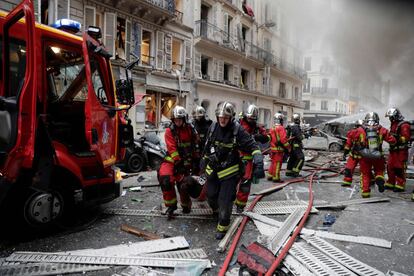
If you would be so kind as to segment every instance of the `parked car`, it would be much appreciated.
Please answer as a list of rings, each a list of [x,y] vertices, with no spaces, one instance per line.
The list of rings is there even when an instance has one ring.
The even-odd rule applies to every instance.
[[[334,152],[338,152],[342,150],[344,145],[345,140],[338,137],[333,136],[321,130],[317,129],[313,129],[311,132],[311,135],[307,138],[303,140],[303,144],[305,149],[325,150]]]

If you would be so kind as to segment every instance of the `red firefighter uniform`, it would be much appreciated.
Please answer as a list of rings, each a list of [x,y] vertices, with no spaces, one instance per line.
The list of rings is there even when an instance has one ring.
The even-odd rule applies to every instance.
[[[283,160],[284,152],[286,150],[290,151],[290,145],[287,136],[285,128],[281,125],[277,125],[272,129],[270,131],[270,135],[271,157],[271,162],[270,166],[268,170],[268,179],[277,182],[281,181],[280,177],[280,173]]]
[[[390,146],[390,150],[389,157],[387,165],[387,169],[388,179],[385,185],[385,189],[392,189],[395,191],[405,191],[405,181],[406,183],[405,173],[407,165],[408,155],[408,143],[410,139],[410,126],[408,122],[402,121],[395,121],[391,123],[390,133],[397,139],[397,144]]]
[[[362,143],[364,138],[361,136],[364,131],[360,126],[359,128],[355,128],[350,130],[347,134],[347,139],[344,146],[344,153],[345,155],[349,153],[349,155],[345,166],[344,175],[342,186],[351,186],[353,177],[353,174],[355,169],[362,157],[359,152]]]
[[[238,206],[244,207],[246,205],[250,191],[251,186],[252,182],[253,164],[252,160],[253,158],[251,154],[241,151],[240,150],[240,154],[242,158],[242,162],[244,163],[244,173],[239,185],[235,203]],[[261,127],[256,124],[249,124],[245,118],[240,119],[240,124],[248,134],[249,134],[258,142],[264,143],[268,141],[268,137],[265,128]]]
[[[362,156],[360,163],[361,179],[361,194],[364,199],[370,197],[370,190],[371,174],[373,168],[375,176],[375,183],[378,185],[380,193],[384,191],[384,182],[385,160],[384,155],[382,149],[382,145],[383,141],[385,141],[392,145],[396,144],[396,140],[390,133],[387,129],[379,125],[374,128],[376,135],[376,143],[378,147],[379,156],[374,157],[367,155],[363,154],[363,151],[368,149],[373,142],[369,140],[368,134],[367,136],[368,128],[366,127],[360,129],[361,138],[363,138],[361,154]]]
[[[187,191],[180,189],[180,184],[184,177],[190,175],[192,168],[192,160],[199,158],[199,153],[197,145],[199,139],[196,133],[189,124],[185,124],[181,127],[176,127],[173,123],[171,127],[166,129],[165,136],[165,141],[168,154],[159,169],[159,180],[163,195],[165,206],[177,206],[177,200],[174,184],[177,184],[177,187],[180,193],[180,199],[182,207],[191,208],[191,199]]]

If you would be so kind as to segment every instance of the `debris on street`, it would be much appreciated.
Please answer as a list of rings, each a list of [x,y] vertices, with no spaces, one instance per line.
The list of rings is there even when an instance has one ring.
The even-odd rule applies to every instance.
[[[159,239],[163,238],[159,236],[153,233],[152,233],[139,229],[126,225],[122,225],[120,229],[123,231],[133,234],[137,236],[142,237],[146,240],[153,240]]]

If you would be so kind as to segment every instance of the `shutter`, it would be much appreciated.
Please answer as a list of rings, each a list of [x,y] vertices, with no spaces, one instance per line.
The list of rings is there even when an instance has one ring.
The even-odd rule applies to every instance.
[[[130,20],[126,20],[125,27],[125,60],[129,62],[131,59],[131,54],[130,56],[131,48],[131,29],[132,25]]]
[[[96,11],[94,7],[86,6],[85,5],[84,12],[84,28],[85,32],[87,30],[89,26],[95,26],[96,24],[95,20],[96,18]]]
[[[132,36],[132,50],[135,55],[139,58],[141,58],[141,46],[142,32],[141,25],[136,22],[135,21],[133,25]],[[130,57],[133,58],[135,61],[135,57]]]
[[[192,48],[191,41],[184,41],[184,47],[185,53],[184,58],[185,56],[184,67],[184,73],[186,77],[190,78],[191,76],[191,63],[192,55],[191,50]],[[201,55],[199,55],[199,58],[198,63],[199,69],[198,69],[201,75]],[[197,56],[194,57],[197,59]],[[197,64],[195,61],[195,65]],[[198,76],[197,74],[196,77]]]
[[[212,61],[212,72],[210,78],[211,80],[216,81],[218,80],[218,60],[215,58],[213,58]]]
[[[194,49],[194,72],[195,78],[201,79],[202,78],[201,69],[201,53]]]
[[[250,79],[250,83],[249,86],[250,90],[254,91],[256,90],[255,85],[256,81],[256,77],[255,73],[256,73],[255,71],[257,70],[254,69],[250,71],[249,75]]]
[[[230,32],[228,22],[228,13],[224,13],[224,20],[223,18],[224,22],[223,23],[224,29],[223,29],[226,34],[225,34],[226,36],[225,41],[228,41],[228,39],[230,35],[229,30]]]
[[[156,69],[161,70],[165,69],[164,68],[164,36],[165,36],[163,32],[157,31],[157,39],[156,58]]]
[[[104,16],[104,42],[105,46],[110,54],[112,54],[113,59],[115,56],[115,44],[116,24],[116,17],[115,13],[105,13]]]
[[[69,9],[70,1],[68,0],[57,0],[57,19],[69,18]]]
[[[165,48],[165,70],[170,72],[172,68],[172,36],[170,35],[166,35],[164,36]]]
[[[224,80],[224,61],[222,60],[218,60],[218,81],[223,82]]]
[[[242,28],[240,23],[238,23],[237,26],[237,33],[234,33],[237,35],[239,48],[237,48],[241,51],[244,51],[245,50],[243,37],[242,32]]]
[[[237,85],[235,86],[240,87],[240,70],[238,65],[233,65],[233,71],[234,85]]]

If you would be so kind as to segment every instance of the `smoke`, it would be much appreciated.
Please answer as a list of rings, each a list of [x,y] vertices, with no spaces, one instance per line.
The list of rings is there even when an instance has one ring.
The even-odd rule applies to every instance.
[[[327,52],[337,63],[342,68],[355,95],[359,95],[361,99],[367,99],[372,102],[359,102],[367,109],[380,107],[381,89],[384,83],[390,83],[390,94],[389,101],[382,101],[386,106],[381,107],[383,113],[388,106],[395,106],[401,108],[406,113],[406,117],[414,115],[412,107],[414,104],[414,1],[378,0],[314,0],[310,1],[298,0],[288,6],[302,32],[301,36],[322,41],[322,50]]]

